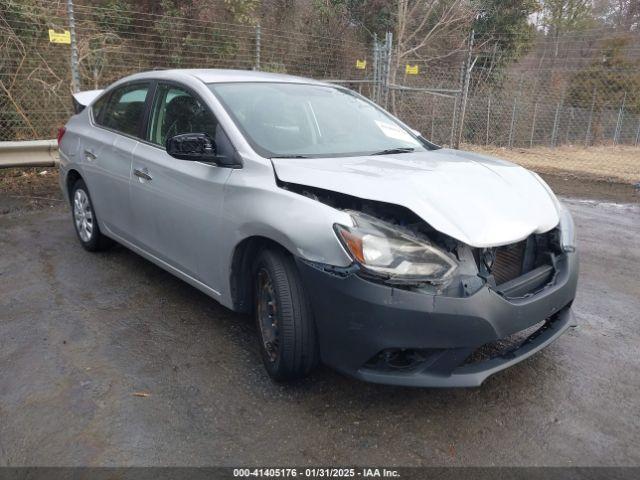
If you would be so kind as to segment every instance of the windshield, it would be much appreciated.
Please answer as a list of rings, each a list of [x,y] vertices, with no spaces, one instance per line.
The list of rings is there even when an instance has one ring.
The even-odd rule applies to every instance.
[[[369,154],[401,153],[426,150],[424,145],[386,113],[347,90],[330,86],[284,83],[219,83],[209,85],[257,152],[266,157],[310,157],[355,156]]]

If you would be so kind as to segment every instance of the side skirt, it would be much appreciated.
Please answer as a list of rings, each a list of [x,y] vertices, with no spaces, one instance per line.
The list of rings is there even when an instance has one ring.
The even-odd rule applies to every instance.
[[[101,226],[107,235],[119,243],[165,270],[206,294],[215,300],[219,301],[221,293],[164,261],[136,245],[115,234],[109,229],[104,229],[102,225]]]

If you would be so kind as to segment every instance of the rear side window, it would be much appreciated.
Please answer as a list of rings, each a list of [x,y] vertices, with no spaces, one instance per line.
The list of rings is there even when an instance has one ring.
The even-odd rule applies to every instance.
[[[100,125],[133,136],[139,136],[140,127],[143,117],[145,101],[149,88],[149,84],[136,84],[122,87],[113,91],[106,106],[104,108],[104,112],[100,112],[100,116],[95,117]]]
[[[102,95],[92,106],[92,113],[94,121],[98,123],[102,113],[104,109],[107,104],[109,97],[108,93],[107,95]]]

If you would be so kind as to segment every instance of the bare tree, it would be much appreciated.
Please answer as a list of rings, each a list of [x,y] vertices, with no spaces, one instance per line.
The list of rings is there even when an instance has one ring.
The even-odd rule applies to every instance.
[[[569,31],[579,31],[587,28],[593,26],[593,4],[592,0],[541,0],[544,26],[552,36],[555,43],[554,54],[554,58],[558,56],[560,45],[560,39],[562,35]]]
[[[605,24],[613,27],[631,32],[640,30],[640,2],[637,0],[594,0],[594,10],[596,14]]]
[[[43,122],[39,122],[31,114],[31,110],[36,103],[40,106],[64,108],[64,81],[53,69],[45,55],[40,52],[33,52],[10,23],[0,15],[0,63],[0,125],[0,136],[4,137],[4,132],[8,132],[18,138],[25,136],[38,136]],[[10,119],[14,114],[19,117],[25,131],[21,132],[14,132],[14,122]],[[25,95],[25,90],[32,92],[37,92],[37,95]]]
[[[109,55],[119,51],[123,48],[123,40],[116,34],[109,31],[104,33],[97,33],[83,36],[78,43],[80,71],[84,78],[88,78],[92,84],[94,89],[99,89],[104,69],[108,64]]]
[[[468,2],[460,0],[398,0],[395,18],[395,43],[393,65],[390,74],[391,83],[396,84],[397,76],[403,64],[411,60],[418,60],[425,63],[440,61],[457,54],[464,48],[469,26],[473,19],[472,11]],[[395,91],[391,91],[391,108],[395,113],[396,107]]]
[[[26,50],[21,40],[8,23],[2,18],[0,18],[0,34],[3,39],[0,45],[1,58],[0,63],[4,70],[12,73],[8,75],[3,75],[0,79],[0,104],[4,110],[13,109],[22,119],[27,127],[35,134],[35,130],[28,117],[19,104],[14,94],[14,88],[19,77],[25,61],[26,55]],[[17,67],[13,69],[5,68],[5,61],[9,62],[13,58],[18,58]]]

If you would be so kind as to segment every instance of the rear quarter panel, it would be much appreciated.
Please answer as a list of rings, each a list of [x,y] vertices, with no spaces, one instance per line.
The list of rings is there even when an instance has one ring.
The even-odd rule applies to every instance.
[[[59,145],[58,151],[59,157],[59,181],[61,189],[65,198],[69,201],[69,193],[67,187],[67,177],[70,170],[75,169],[83,176],[84,173],[80,155],[82,138],[83,134],[87,134],[85,125],[89,124],[87,108],[81,112],[71,117],[65,126],[66,131]]]

